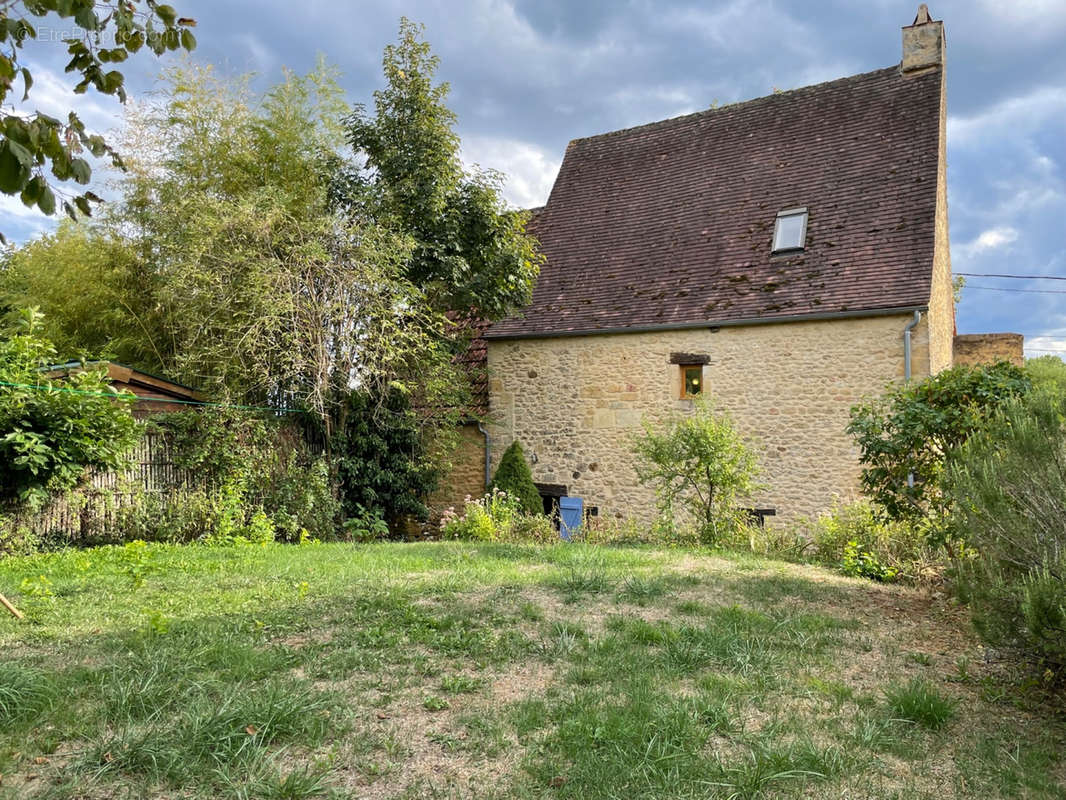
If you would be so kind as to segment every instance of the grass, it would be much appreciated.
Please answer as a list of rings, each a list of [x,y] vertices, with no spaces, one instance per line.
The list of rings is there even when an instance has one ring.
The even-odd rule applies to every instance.
[[[24,622],[0,617],[0,797],[61,799],[126,797],[259,798],[427,797],[516,798],[1063,797],[1064,723],[991,673],[958,611],[914,589],[855,581],[815,568],[753,558],[646,549],[438,543],[210,548],[161,546],[73,551],[0,561],[0,589],[28,614]]]
[[[923,678],[914,678],[907,684],[891,686],[885,691],[890,711],[897,718],[918,724],[932,730],[938,730],[955,717],[957,702],[943,695],[939,689]]]

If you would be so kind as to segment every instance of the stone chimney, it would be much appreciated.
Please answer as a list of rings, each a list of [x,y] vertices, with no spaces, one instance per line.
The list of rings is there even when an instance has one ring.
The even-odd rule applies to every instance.
[[[901,71],[905,77],[924,73],[944,67],[944,37],[942,21],[935,21],[931,19],[927,5],[923,3],[919,6],[917,15],[913,24],[902,28],[902,56]]]

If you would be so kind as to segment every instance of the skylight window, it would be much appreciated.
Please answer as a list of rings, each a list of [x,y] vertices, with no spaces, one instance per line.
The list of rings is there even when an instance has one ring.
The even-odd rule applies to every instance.
[[[808,215],[807,208],[790,208],[779,212],[776,222],[773,246],[773,253],[801,250],[804,248]]]

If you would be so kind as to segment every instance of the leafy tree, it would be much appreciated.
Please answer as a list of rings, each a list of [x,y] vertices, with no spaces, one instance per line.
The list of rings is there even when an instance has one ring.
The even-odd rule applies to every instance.
[[[327,440],[344,426],[347,396],[354,385],[379,391],[391,381],[445,388],[450,365],[442,353],[446,319],[429,308],[424,294],[403,275],[414,244],[406,237],[356,213],[340,217],[326,190],[340,158],[334,148],[341,137],[341,120],[347,109],[333,71],[322,65],[307,76],[288,75],[259,102],[250,92],[246,80],[225,80],[202,68],[171,69],[161,102],[132,113],[124,148],[131,154],[121,184],[122,200],[110,209],[105,223],[128,238],[136,255],[152,270],[155,301],[160,310],[158,340],[166,343],[166,374],[219,395],[258,404],[293,405],[313,411],[326,426]]]
[[[524,233],[526,215],[507,210],[500,197],[501,175],[487,170],[465,170],[460,159],[460,140],[454,130],[456,116],[444,105],[450,88],[444,83],[433,83],[438,61],[422,37],[423,27],[403,18],[398,44],[386,47],[383,64],[387,87],[374,93],[374,115],[360,104],[346,119],[347,140],[364,162],[360,167],[339,172],[334,195],[350,214],[367,215],[413,239],[414,248],[404,267],[407,279],[424,291],[432,307],[440,311],[471,312],[485,319],[497,319],[529,302],[540,261],[533,239]]]
[[[717,542],[724,533],[744,520],[739,501],[758,489],[756,481],[759,470],[755,453],[743,440],[727,416],[715,413],[706,400],[698,398],[692,415],[673,417],[659,428],[646,420],[643,435],[635,438],[632,445],[638,459],[637,474],[641,484],[651,484],[655,487],[661,512],[672,519],[673,508],[680,503],[701,528],[701,538],[710,543]]]
[[[61,382],[49,379],[41,368],[54,363],[55,349],[40,334],[40,315],[34,310],[27,310],[17,315],[14,326],[3,332],[0,341],[0,502],[39,505],[53,492],[74,488],[88,467],[115,468],[123,464],[126,455],[140,436],[128,405],[133,396],[118,393],[107,383],[105,374],[97,369],[74,372]]]
[[[12,252],[0,269],[0,311],[35,306],[42,312],[41,332],[56,348],[60,360],[74,360],[89,354],[114,360],[152,372],[164,372],[173,355],[167,350],[171,342],[162,335],[154,274],[137,257],[129,243],[112,232],[63,219],[56,231],[35,239]]]
[[[65,69],[80,77],[72,92],[82,95],[90,86],[100,93],[115,96],[125,103],[124,74],[110,65],[120,64],[145,46],[156,55],[180,48],[191,52],[196,43],[191,30],[196,21],[179,16],[171,6],[148,0],[142,5],[140,1],[100,2],[93,0],[9,0],[0,4],[0,107],[22,79],[22,102],[28,101],[33,82],[31,69],[19,59],[26,42],[37,38],[36,24],[50,15],[73,22],[80,34],[64,40],[71,58]],[[44,173],[47,166],[57,181],[72,181],[83,186],[90,181],[92,169],[82,154],[85,150],[95,157],[108,156],[116,167],[122,167],[122,158],[101,136],[88,132],[76,113],[70,112],[65,122],[37,111],[31,114],[0,110],[0,193],[19,196],[28,207],[37,206],[44,214],[55,214],[57,198]],[[65,213],[76,219],[76,209],[89,216],[92,203],[101,199],[89,190],[60,202]]]
[[[526,460],[523,449],[519,441],[515,439],[502,456],[490,488],[501,491],[517,502],[519,508],[527,514],[536,514],[543,513],[543,503],[534,482],[531,470]]]
[[[858,444],[863,467],[861,480],[865,493],[881,507],[889,519],[917,522],[923,520],[932,525],[930,533],[935,538],[943,535],[942,523],[948,506],[941,490],[941,481],[947,464],[961,446],[987,423],[996,409],[1010,398],[1027,392],[1032,384],[1022,369],[1005,362],[989,366],[957,366],[925,379],[893,387],[884,395],[853,407],[847,431]]]

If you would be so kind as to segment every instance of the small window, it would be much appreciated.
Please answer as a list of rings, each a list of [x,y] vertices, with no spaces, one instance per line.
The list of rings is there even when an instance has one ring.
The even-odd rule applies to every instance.
[[[777,216],[774,236],[773,253],[804,249],[808,214],[806,207],[782,210]]]
[[[683,365],[680,367],[681,373],[681,399],[690,399],[694,398],[702,392],[703,386],[702,365]]]

